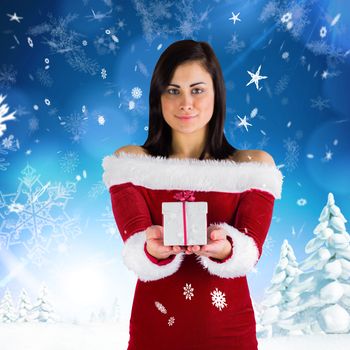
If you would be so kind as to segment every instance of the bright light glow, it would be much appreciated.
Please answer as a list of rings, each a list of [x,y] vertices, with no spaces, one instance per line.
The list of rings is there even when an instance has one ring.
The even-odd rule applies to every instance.
[[[77,307],[84,306],[90,306],[100,304],[103,300],[105,288],[102,274],[101,273],[101,269],[98,269],[92,266],[85,266],[81,267],[73,268],[63,273],[61,280],[61,289],[67,299],[66,300],[66,304],[73,304]]]

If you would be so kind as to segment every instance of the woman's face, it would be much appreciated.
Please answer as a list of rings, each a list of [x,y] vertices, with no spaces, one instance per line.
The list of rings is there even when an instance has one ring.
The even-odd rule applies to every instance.
[[[214,105],[214,89],[211,76],[198,61],[191,61],[178,66],[175,71],[170,83],[161,96],[161,106],[163,115],[166,122],[174,131],[184,133],[192,133],[202,129],[207,125],[213,115]],[[188,116],[188,119],[181,119],[180,116]]]

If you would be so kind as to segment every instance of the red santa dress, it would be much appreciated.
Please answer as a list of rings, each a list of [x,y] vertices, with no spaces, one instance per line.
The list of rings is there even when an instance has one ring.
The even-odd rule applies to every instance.
[[[146,155],[122,153],[118,155],[106,156],[103,160],[103,180],[110,192],[113,212],[119,231],[124,242],[123,251],[123,259],[126,266],[138,275],[130,321],[130,336],[128,350],[210,350],[257,350],[257,344],[254,313],[247,283],[246,274],[254,267],[262,253],[262,247],[270,225],[273,211],[274,200],[281,197],[283,176],[275,166],[256,162],[246,162],[240,163],[229,160],[206,160],[157,157]],[[162,225],[162,203],[178,201],[179,195],[190,192],[194,200],[208,203],[207,224],[221,227],[225,230],[232,245],[232,253],[226,260],[220,260],[181,253],[164,260],[157,260],[145,250],[145,230],[152,225]]]

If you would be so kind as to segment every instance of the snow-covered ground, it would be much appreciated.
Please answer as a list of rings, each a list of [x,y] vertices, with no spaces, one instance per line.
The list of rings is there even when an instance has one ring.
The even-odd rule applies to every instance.
[[[94,324],[82,325],[60,324],[0,324],[0,346],[1,350],[103,350],[125,350],[127,346],[128,336],[128,324]],[[345,335],[301,336],[264,339],[259,339],[259,350],[327,350],[331,349],[344,350],[348,350],[350,342],[350,334]]]

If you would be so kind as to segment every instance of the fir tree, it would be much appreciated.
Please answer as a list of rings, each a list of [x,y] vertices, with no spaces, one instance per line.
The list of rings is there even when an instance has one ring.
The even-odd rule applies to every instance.
[[[301,272],[298,265],[294,252],[287,240],[284,240],[281,249],[279,261],[276,267],[271,281],[271,285],[266,291],[266,298],[263,300],[261,314],[259,320],[258,334],[262,337],[281,336],[291,334],[301,334],[301,325],[293,319],[294,312],[293,308],[298,302],[298,295],[290,290],[293,283]]]
[[[333,193],[329,193],[328,200],[319,217],[319,223],[314,230],[315,237],[308,242],[305,248],[305,252],[310,255],[299,265],[303,272],[299,277],[298,284],[293,285],[293,293],[299,294],[300,299],[295,310],[298,314],[300,320],[305,320],[308,325],[304,330],[308,333],[344,333],[349,332],[350,328],[350,236],[346,231],[345,224],[347,221],[342,214],[340,208],[335,205]]]
[[[40,292],[40,294],[35,305],[32,309],[32,320],[36,322],[43,322],[52,323],[58,320],[53,310],[52,304],[49,301],[48,297],[48,293],[46,285],[42,285]]]
[[[26,289],[22,289],[19,299],[18,310],[18,315],[17,322],[29,322],[31,321],[30,316],[32,305],[30,301],[27,292],[24,290]]]
[[[11,323],[15,321],[16,317],[15,309],[14,308],[12,298],[10,291],[7,288],[6,291],[2,300],[1,299],[0,308],[0,322],[5,323]]]

